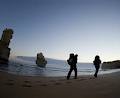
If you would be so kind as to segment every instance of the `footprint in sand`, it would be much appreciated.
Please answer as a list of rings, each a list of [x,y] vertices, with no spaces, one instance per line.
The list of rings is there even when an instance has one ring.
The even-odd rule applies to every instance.
[[[66,79],[59,79],[61,80],[57,80],[60,81],[66,81]]]
[[[88,79],[80,78],[82,79],[78,79],[77,81],[83,81]]]
[[[26,83],[30,83],[30,81],[26,80],[27,81],[23,81]]]
[[[51,80],[48,82],[57,82],[55,80]]]
[[[70,81],[65,82],[68,84],[73,83]]]
[[[26,87],[32,87],[31,82],[27,80],[25,80],[23,85],[21,86]]]
[[[7,80],[9,81],[13,81],[15,80],[9,79]]]
[[[61,85],[63,83],[56,82],[55,85]]]
[[[46,84],[42,84],[39,86],[49,86]]]
[[[36,85],[40,85],[44,83],[43,81],[36,81],[35,83]]]
[[[91,77],[88,79],[95,79],[95,77]]]
[[[36,83],[42,83],[42,81],[36,81]]]
[[[32,85],[28,84],[24,84],[21,86],[26,87],[32,87]]]
[[[10,82],[8,82],[4,84],[11,86],[15,84],[11,82]]]
[[[10,86],[14,85],[14,80],[10,79],[9,78],[5,84],[7,85],[11,85]]]

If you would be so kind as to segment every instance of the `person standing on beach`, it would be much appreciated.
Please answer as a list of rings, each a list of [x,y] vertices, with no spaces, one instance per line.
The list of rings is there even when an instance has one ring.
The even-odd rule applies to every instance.
[[[75,73],[75,77],[74,77],[76,80],[77,76],[77,68],[76,63],[77,65],[77,59],[78,55],[77,54],[75,55],[72,53],[71,52],[69,59],[67,61],[70,66],[70,69],[67,76],[67,79],[69,79],[71,74],[74,69]]]
[[[77,79],[77,62],[78,58],[77,60],[78,56],[77,53],[74,57],[74,67],[75,75],[75,79]]]
[[[93,63],[95,67],[96,70],[94,76],[95,77],[97,78],[97,75],[100,67],[101,61],[99,56],[97,55],[96,55],[94,60]]]

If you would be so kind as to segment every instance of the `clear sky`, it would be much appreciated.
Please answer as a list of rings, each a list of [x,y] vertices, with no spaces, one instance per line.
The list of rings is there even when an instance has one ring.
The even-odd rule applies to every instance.
[[[92,62],[94,58],[95,55],[100,55],[102,61],[108,61],[113,60],[120,59],[120,0],[0,0],[0,36],[5,28],[12,28],[14,31],[13,40],[12,38],[10,46],[12,50],[11,53],[12,55],[35,56],[39,52],[43,52],[44,56],[46,57],[60,59],[64,59],[66,60],[71,52],[79,54],[78,55],[79,62]]]

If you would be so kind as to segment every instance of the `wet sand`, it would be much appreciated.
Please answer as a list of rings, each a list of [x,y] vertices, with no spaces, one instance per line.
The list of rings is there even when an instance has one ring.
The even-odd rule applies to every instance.
[[[73,77],[72,76],[70,80],[66,80],[66,77],[45,77],[33,76],[35,77],[29,76],[25,76],[13,75],[5,72],[1,72],[0,70],[0,98],[120,98],[120,72],[118,72],[110,74],[103,75],[99,75],[98,78],[94,78],[93,76],[79,76],[78,79],[73,79]]]

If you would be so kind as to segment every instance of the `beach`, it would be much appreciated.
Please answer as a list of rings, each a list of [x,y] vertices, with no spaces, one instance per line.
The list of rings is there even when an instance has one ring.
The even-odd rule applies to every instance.
[[[6,72],[4,72],[0,71],[0,98],[69,98],[67,97],[72,98],[119,98],[120,96],[120,92],[119,94],[120,88],[120,72],[113,73],[109,74],[99,75],[98,78],[94,78],[92,75],[88,76],[84,76],[80,75],[77,79],[73,79],[73,77],[70,78],[70,80],[66,80],[66,77],[50,77],[32,76],[27,76],[13,75]]]

